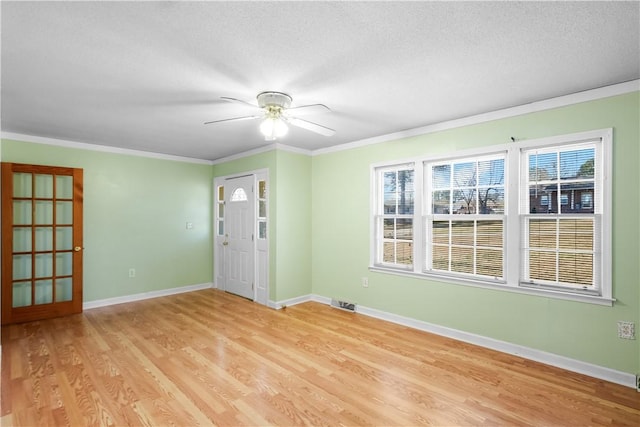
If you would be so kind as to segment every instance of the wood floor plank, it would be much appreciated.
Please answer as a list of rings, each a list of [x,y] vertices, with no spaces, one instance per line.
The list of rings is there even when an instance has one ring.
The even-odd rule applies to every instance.
[[[206,290],[90,310],[80,315],[9,326],[2,329],[2,381],[0,423],[4,426],[80,426],[89,425],[120,426],[209,425],[232,426],[283,425],[333,426],[338,425],[448,426],[483,425],[495,426],[640,425],[640,395],[635,390],[513,356],[315,303],[306,303],[276,311],[217,290]]]

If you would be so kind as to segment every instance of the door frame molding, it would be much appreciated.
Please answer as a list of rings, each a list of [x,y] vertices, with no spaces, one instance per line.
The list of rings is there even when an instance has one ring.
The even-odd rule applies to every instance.
[[[254,215],[253,226],[254,243],[252,248],[254,285],[253,301],[268,307],[270,283],[269,268],[270,253],[269,249],[271,234],[270,195],[271,197],[269,174],[269,169],[264,168],[215,177],[213,181],[212,196],[212,207],[213,211],[212,220],[213,271],[212,283],[215,288],[225,290],[224,273],[224,241],[226,236],[218,234],[218,221],[219,217],[218,206],[218,187],[224,184],[227,180],[248,176],[253,176]],[[259,206],[257,185],[258,181],[266,181],[266,196],[267,228],[266,239],[258,239],[257,223]]]

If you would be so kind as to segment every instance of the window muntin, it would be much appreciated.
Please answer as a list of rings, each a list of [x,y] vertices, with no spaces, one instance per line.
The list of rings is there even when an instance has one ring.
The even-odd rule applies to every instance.
[[[377,213],[375,220],[376,226],[376,254],[374,263],[404,269],[409,269],[413,267],[414,253],[414,223],[415,193],[414,172],[413,167],[401,166],[377,170],[376,175],[378,196],[376,209]]]
[[[600,192],[596,178],[599,174],[598,146],[594,143],[586,143],[557,145],[540,149],[536,148],[522,151],[522,160],[525,165],[526,175],[523,181],[529,198],[524,198],[525,205],[522,210],[530,214],[524,215],[522,225],[523,257],[522,284],[581,290],[587,292],[600,293],[599,244],[601,232],[594,202]],[[549,201],[546,206],[543,202],[543,198]]]
[[[426,235],[426,271],[440,272],[500,279],[504,277],[503,265],[504,241],[505,187],[505,157],[502,155],[478,158],[465,158],[429,163],[425,164],[426,172],[426,190],[430,188]]]

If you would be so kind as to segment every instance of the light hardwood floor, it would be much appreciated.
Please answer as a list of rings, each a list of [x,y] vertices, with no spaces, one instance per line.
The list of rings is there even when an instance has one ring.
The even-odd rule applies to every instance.
[[[386,425],[436,425],[447,426],[470,425],[640,425],[640,395],[635,390],[504,354],[315,303],[307,303],[276,311],[217,290],[201,291],[90,310],[81,315],[5,327],[2,331],[2,363],[1,422],[2,426],[83,425],[185,426],[200,425]]]

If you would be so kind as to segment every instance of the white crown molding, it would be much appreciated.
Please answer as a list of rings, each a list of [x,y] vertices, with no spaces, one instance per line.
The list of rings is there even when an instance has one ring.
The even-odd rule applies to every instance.
[[[83,303],[83,310],[88,310],[96,308],[119,304],[149,299],[166,296],[208,289],[215,288],[214,283],[204,283],[202,284],[191,285],[155,291],[145,292],[131,295],[123,296],[91,301]]]
[[[438,123],[394,133],[374,137],[326,148],[314,150],[312,156],[337,152],[400,139],[468,126],[487,122],[566,106],[625,94],[640,91],[640,80],[633,80],[627,82],[557,97],[522,105]]]
[[[0,136],[3,139],[14,140],[20,142],[25,142],[42,144],[93,151],[127,155],[150,158],[200,164],[212,165],[212,161],[185,157],[137,150],[87,143],[29,135],[7,132],[1,132]]]
[[[263,153],[275,150],[278,144],[272,143],[261,147],[221,158],[216,159],[211,162],[211,164],[215,165],[224,163]]]
[[[285,151],[293,153],[305,155],[309,156],[312,155],[312,151],[310,150],[300,148],[287,145],[286,144],[276,143],[276,147],[278,150]]]
[[[479,335],[466,332],[379,310],[356,304],[356,313],[449,338],[520,357],[589,376],[636,389],[636,375],[624,372],[555,354]],[[331,298],[315,294],[309,294],[278,302],[269,301],[269,307],[279,309],[283,307],[312,301],[331,306]]]
[[[312,155],[312,151],[295,147],[292,147],[284,144],[278,143],[271,143],[271,144],[261,147],[232,155],[225,157],[217,159],[211,162],[213,165],[225,163],[231,161],[236,160],[270,151],[277,150],[284,151],[310,156]]]

